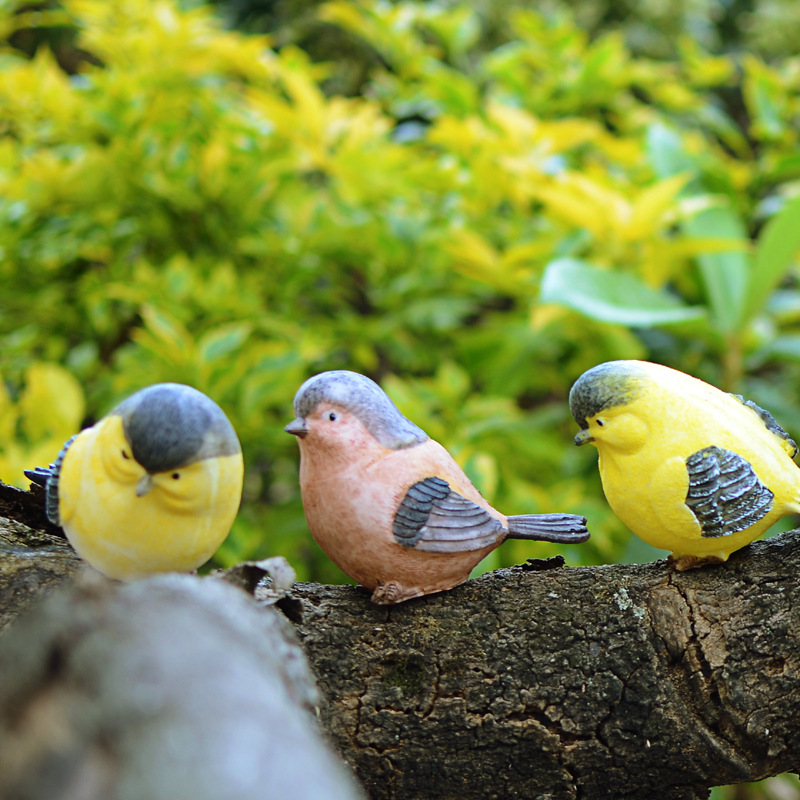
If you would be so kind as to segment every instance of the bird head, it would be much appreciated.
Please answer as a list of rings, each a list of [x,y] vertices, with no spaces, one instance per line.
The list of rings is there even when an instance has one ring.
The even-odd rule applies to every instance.
[[[127,447],[122,447],[120,455],[123,460],[134,460],[146,471],[137,484],[137,494],[141,496],[152,490],[155,475],[167,472],[175,482],[181,478],[181,471],[201,461],[241,453],[240,443],[233,427],[222,409],[202,392],[182,384],[164,383],[151,386],[134,393],[113,410],[109,417],[120,417]]]
[[[330,446],[351,445],[366,437],[374,441],[382,448],[396,450],[420,444],[428,439],[428,435],[403,415],[377,383],[363,375],[349,371],[340,370],[325,372],[314,376],[301,385],[294,399],[295,419],[286,426],[286,432],[296,435],[302,441],[306,439]]]
[[[569,398],[571,413],[581,429],[575,437],[575,444],[579,446],[588,443],[593,443],[600,449],[605,447],[625,452],[637,451],[646,441],[648,430],[647,418],[638,402],[645,390],[647,381],[646,362],[630,361],[615,361],[601,364],[585,372],[573,385]]]

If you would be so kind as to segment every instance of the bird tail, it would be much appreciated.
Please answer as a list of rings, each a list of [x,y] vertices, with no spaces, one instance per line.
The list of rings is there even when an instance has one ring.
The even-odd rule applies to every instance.
[[[25,469],[24,472],[25,476],[34,483],[46,488],[48,479],[52,476],[52,472],[51,468],[37,467],[33,470]]]
[[[47,518],[55,525],[60,525],[59,509],[58,485],[60,468],[64,457],[68,449],[77,436],[77,433],[65,443],[54,462],[48,468],[38,466],[31,470],[24,470],[24,474],[34,483],[45,488],[45,510]]]
[[[31,482],[43,487],[45,491],[45,513],[48,520],[55,525],[60,525],[58,510],[58,472],[54,463],[48,468],[38,466],[31,470],[26,468],[23,473]]]
[[[586,517],[560,513],[535,515],[521,515],[508,517],[508,531],[507,538],[546,541],[561,543],[576,544],[586,541],[590,535],[586,527]]]

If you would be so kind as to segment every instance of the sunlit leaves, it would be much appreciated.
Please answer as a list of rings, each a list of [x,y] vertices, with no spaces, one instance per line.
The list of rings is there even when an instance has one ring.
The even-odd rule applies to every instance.
[[[23,142],[43,138],[53,142],[58,140],[58,135],[78,122],[79,106],[75,100],[69,78],[60,68],[47,48],[42,48],[32,60],[13,62],[0,72],[0,110],[3,132],[21,138]]]
[[[428,57],[435,54],[435,50],[418,36],[415,27],[424,16],[424,10],[420,5],[408,3],[393,4],[381,2],[351,3],[346,0],[333,0],[324,4],[320,12],[320,18],[328,22],[337,24],[362,38],[378,51],[388,64],[398,71],[416,67]]]
[[[97,0],[67,0],[65,5],[81,29],[81,40],[86,49],[106,64],[114,64],[126,70],[134,83],[138,76],[153,76],[153,53],[159,54],[157,65],[162,79],[162,90],[175,85],[175,81],[184,82],[198,78],[207,79],[215,74],[239,75],[251,78],[264,75],[260,57],[267,45],[266,38],[253,36],[246,38],[234,33],[225,32],[210,7],[201,6],[188,10],[181,9],[169,0],[133,0],[112,4]]]
[[[798,115],[798,102],[791,89],[791,85],[779,71],[771,68],[756,58],[751,56],[745,60],[745,77],[743,89],[752,117],[751,131],[756,139],[777,141],[785,137],[796,142],[796,132],[790,129],[788,122],[792,115]]]
[[[76,431],[82,421],[85,409],[82,389],[72,374],[58,365],[35,363],[26,372],[26,385],[19,402],[24,434],[32,441],[50,435],[59,438],[66,438]]]
[[[85,413],[84,391],[72,373],[57,364],[34,362],[26,369],[24,386],[17,399],[12,399],[4,384],[0,381],[0,476],[6,483],[28,486],[22,470],[38,465],[46,465],[53,461],[66,440],[80,429]]]
[[[798,75],[793,66],[711,56],[687,39],[673,63],[635,57],[619,32],[590,36],[569,18],[510,3],[499,31],[487,30],[485,7],[453,4],[335,0],[319,7],[319,21],[358,42],[364,91],[346,97],[332,92],[346,68],[334,58],[320,65],[280,30],[275,51],[267,38],[226,31],[207,7],[164,0],[67,0],[58,22],[75,27],[85,59],[69,77],[43,46],[32,60],[8,54],[0,61],[0,339],[5,384],[0,387],[1,478],[9,464],[29,466],[38,441],[51,461],[60,445],[53,437],[79,425],[76,395],[30,365],[59,362],[77,379],[91,420],[146,383],[178,379],[205,390],[229,412],[243,443],[248,472],[242,514],[221,558],[226,561],[284,551],[305,577],[331,578],[327,562],[309,543],[298,495],[296,442],[283,432],[298,384],[318,370],[350,367],[380,379],[404,412],[449,446],[476,482],[506,512],[569,510],[591,514],[594,539],[572,557],[614,559],[625,536],[600,494],[594,464],[572,446],[566,395],[577,374],[603,359],[653,356],[712,370],[721,362],[775,366],[797,360],[796,230]],[[711,91],[741,78],[749,129],[742,128]],[[73,412],[41,414],[48,391],[56,391]],[[1,8],[0,27],[38,23],[10,16]],[[519,542],[495,563],[530,554]]]

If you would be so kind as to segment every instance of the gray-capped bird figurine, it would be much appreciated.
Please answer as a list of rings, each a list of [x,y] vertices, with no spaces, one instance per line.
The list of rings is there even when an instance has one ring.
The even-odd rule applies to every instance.
[[[285,430],[298,437],[301,458],[300,481],[304,508],[310,531],[323,550],[345,573],[371,591],[376,604],[392,604],[453,587],[465,581],[476,564],[508,537],[564,543],[579,543],[589,539],[585,518],[568,514],[505,516],[487,503],[446,450],[402,414],[375,381],[351,371],[329,371],[310,378],[299,388],[294,401],[295,418]]]
[[[52,466],[25,471],[29,479],[46,487],[46,514],[53,523],[62,526],[79,555],[105,575],[127,581],[166,571],[192,571],[210,558],[228,534],[240,505],[243,480],[243,461],[240,443],[228,418],[216,403],[193,387],[166,382],[148,387],[130,396],[95,425],[80,432],[67,443]]]
[[[639,537],[655,547],[671,551],[670,561],[680,570],[726,561],[731,553],[755,540],[782,516],[800,512],[800,471],[792,460],[798,447],[768,412],[751,403],[674,369],[648,362],[623,360],[603,363],[585,372],[573,385],[570,395],[571,412],[581,429],[574,439],[576,444],[594,443],[599,453],[599,469],[606,498],[617,516]]]

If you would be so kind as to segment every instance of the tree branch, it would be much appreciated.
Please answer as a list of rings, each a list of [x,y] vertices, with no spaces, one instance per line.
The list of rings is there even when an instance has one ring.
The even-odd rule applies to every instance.
[[[387,608],[373,607],[365,593],[349,587],[300,586],[280,605],[297,627],[326,699],[322,720],[373,798],[430,798],[546,797],[551,798],[704,798],[710,786],[754,780],[798,768],[800,758],[800,582],[800,539],[792,533],[747,547],[722,566],[676,574],[662,562],[643,565],[531,571],[521,567],[496,571],[446,593]]]
[[[636,566],[537,569],[541,563],[496,571],[447,592],[392,607],[372,606],[367,593],[355,587],[300,584],[277,605],[296,627],[323,694],[322,719],[342,756],[351,764],[373,800],[534,797],[564,799],[639,798],[656,794],[662,800],[705,798],[709,786],[747,781],[798,769],[800,759],[800,593],[800,538],[793,532],[744,548],[726,564],[678,574],[661,562]],[[28,564],[63,559],[66,577],[76,568],[68,547],[34,549],[18,558]],[[5,572],[0,575],[0,600],[7,597]]]
[[[56,592],[4,634],[0,651],[0,798],[18,800],[183,800],[364,800],[353,779],[323,742],[311,711],[319,696],[291,626],[274,608],[260,607],[242,591],[221,580],[183,575],[160,576],[123,586],[95,575],[81,577],[78,586]]]

